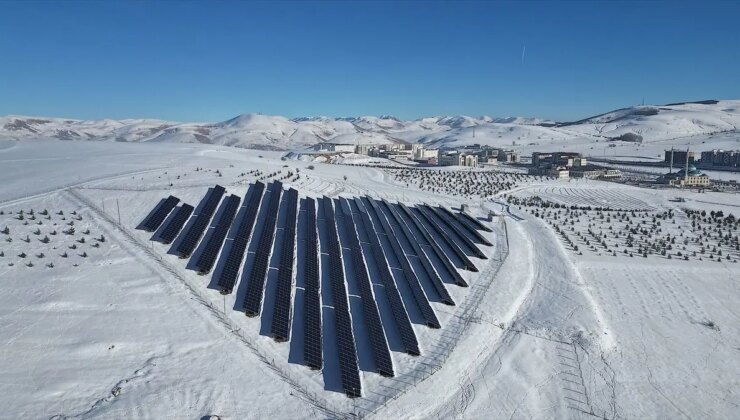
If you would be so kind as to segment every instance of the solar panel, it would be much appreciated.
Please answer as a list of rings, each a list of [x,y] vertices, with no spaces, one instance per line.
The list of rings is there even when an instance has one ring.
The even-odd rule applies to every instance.
[[[273,243],[276,222],[282,190],[282,184],[278,181],[273,181],[270,186],[270,196],[265,215],[264,225],[257,243],[257,249],[255,253],[255,258],[251,268],[249,280],[244,298],[242,307],[247,316],[255,316],[259,315],[262,305],[265,281],[268,267],[270,251]]]
[[[382,202],[394,219],[396,223],[401,227],[401,230],[409,243],[411,244],[414,251],[421,262],[430,279],[435,289],[438,293],[443,303],[450,305],[454,305],[455,303],[438,274],[430,262],[428,257],[422,249],[419,243],[421,238],[417,238],[411,230],[404,219],[402,219],[393,206],[384,199]]]
[[[395,228],[386,218],[380,209],[377,202],[367,197],[364,197],[365,207],[375,215],[375,219],[380,221],[380,222],[401,266],[401,268],[412,292],[415,301],[425,321],[426,325],[432,328],[440,328],[441,325],[424,292],[419,280],[408,261],[398,239],[401,233],[399,228]]]
[[[171,195],[161,203],[147,218],[141,225],[143,229],[152,232],[158,229],[167,216],[178,203],[180,199]]]
[[[245,198],[242,207],[235,223],[237,227],[233,237],[233,243],[227,255],[220,258],[226,258],[223,269],[216,284],[222,294],[230,294],[233,290],[246,249],[254,224],[265,186],[262,182],[257,181],[255,184],[251,185],[247,193],[249,201]]]
[[[335,313],[335,322],[342,387],[346,395],[350,397],[361,397],[361,385],[355,344],[353,334],[351,320],[342,264],[342,256],[338,238],[335,217],[331,199],[324,197],[323,205],[328,228],[329,273]]]
[[[354,219],[361,217],[357,214],[354,215],[345,208],[342,217],[337,217],[337,221],[342,220],[347,235],[353,269],[359,288],[365,324],[369,337],[376,368],[376,372],[384,376],[394,377],[394,368],[383,327],[365,262],[363,258],[362,248],[356,231],[357,223]]]
[[[454,236],[461,240],[466,247],[477,257],[483,259],[487,259],[484,253],[470,240],[456,223],[453,217],[445,212],[442,208],[423,205],[428,209],[432,211],[442,222],[446,226],[452,231]]]
[[[304,325],[304,363],[315,370],[323,368],[322,347],[321,312],[320,290],[317,237],[316,208],[314,199],[308,197],[304,202],[304,209],[306,216],[306,253],[304,263],[305,280],[304,284],[305,290],[303,327]]]
[[[455,281],[456,284],[463,287],[467,287],[468,285],[444,252],[441,247],[428,229],[421,221],[418,216],[402,203],[398,204],[421,233],[426,242],[432,249],[445,266],[446,270]]]
[[[477,242],[489,246],[493,245],[482,235],[476,229],[475,225],[467,219],[463,217],[457,217],[448,209],[441,206],[437,208],[443,213],[447,215],[448,220],[453,220],[460,224],[467,233]]]
[[[296,190],[291,188],[285,195],[284,204],[286,207],[285,220],[282,245],[282,251],[280,255],[277,284],[271,329],[271,335],[278,341],[287,341],[289,338],[289,333],[291,309],[291,298],[293,283],[293,267],[296,227],[297,202],[298,194]]]
[[[420,355],[418,341],[413,329],[401,297],[392,275],[374,226],[362,202],[359,198],[353,199],[359,210],[359,217],[354,218],[357,228],[365,231],[370,242],[372,256],[379,273],[395,322],[397,328],[406,353],[417,356]]]
[[[202,274],[210,272],[214,264],[220,250],[222,246],[240,203],[241,199],[237,196],[231,195],[225,199],[221,205],[223,209],[220,213],[220,217],[215,223],[212,234],[209,238],[203,251],[199,256],[195,266],[198,272]]]
[[[493,230],[486,226],[478,220],[470,215],[462,211],[458,213],[455,213],[459,220],[460,219],[465,219],[469,221],[471,223],[476,226],[477,229],[483,230],[487,232],[493,232],[491,231]]]
[[[184,203],[178,208],[177,208],[174,215],[164,228],[159,236],[159,241],[165,244],[168,244],[172,242],[180,231],[192,213],[194,208],[188,204]]]
[[[425,205],[415,207],[422,217],[432,228],[436,233],[438,238],[441,237],[442,239],[459,259],[463,262],[464,269],[477,272],[477,269],[467,256],[451,238],[449,238],[448,234],[441,225],[441,223],[431,210],[426,207]]]
[[[216,185],[206,195],[201,202],[200,210],[196,209],[198,213],[194,215],[194,221],[187,232],[183,232],[184,236],[183,240],[179,243],[175,251],[181,258],[186,258],[190,256],[203,235],[215,211],[217,206],[225,192],[223,187]]]

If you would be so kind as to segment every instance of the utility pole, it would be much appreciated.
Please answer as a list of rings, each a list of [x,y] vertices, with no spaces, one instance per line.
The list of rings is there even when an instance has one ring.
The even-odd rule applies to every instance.
[[[119,205],[119,201],[117,197],[116,199],[117,211],[118,217],[118,221],[119,225],[121,224],[120,209]]]

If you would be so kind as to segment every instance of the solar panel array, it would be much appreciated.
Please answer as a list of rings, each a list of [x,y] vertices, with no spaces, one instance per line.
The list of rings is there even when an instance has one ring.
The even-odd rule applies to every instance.
[[[249,200],[245,199],[236,221],[237,226],[233,237],[233,241],[227,255],[220,258],[226,258],[223,268],[215,285],[222,294],[229,294],[233,291],[244,256],[251,233],[255,222],[265,186],[262,182],[257,181],[256,183],[251,185],[247,193]]]
[[[459,287],[468,285],[452,261],[456,257],[467,270],[478,271],[464,250],[480,259],[487,258],[477,244],[490,246],[490,242],[480,231],[492,231],[467,213],[453,213],[446,208],[421,205],[414,207],[361,197],[333,201],[325,197],[318,200],[323,217],[318,223],[316,200],[306,197],[302,202],[298,218],[298,192],[292,188],[285,192],[279,180],[267,186],[259,181],[250,186],[243,202],[233,194],[222,200],[226,190],[218,185],[209,190],[196,209],[185,203],[177,208],[178,198],[171,196],[162,200],[140,225],[141,229],[156,230],[156,239],[164,243],[176,242],[172,251],[184,258],[191,255],[200,242],[193,266],[201,273],[208,273],[216,266],[211,287],[230,295],[236,286],[249,243],[253,244],[254,256],[250,269],[241,273],[242,309],[248,316],[271,314],[270,335],[277,341],[291,340],[291,324],[303,329],[303,363],[313,369],[323,369],[325,354],[323,328],[332,328],[322,324],[322,270],[329,285],[333,309],[337,359],[343,392],[350,397],[362,397],[362,386],[354,328],[362,328],[367,335],[375,373],[390,377],[396,374],[388,338],[393,335],[407,354],[417,356],[422,353],[412,321],[434,328],[440,328],[441,324],[425,290],[440,298],[440,302],[451,305],[456,304],[442,277],[451,278]],[[273,249],[279,253],[273,306],[262,311],[270,256]],[[302,311],[292,314],[295,296],[294,267],[297,249],[304,289]],[[360,316],[353,325],[347,282],[353,280],[357,288]],[[320,268],[319,230],[328,252],[327,265]],[[282,236],[275,235],[279,213],[281,217]],[[216,217],[205,240],[201,240],[215,212]],[[297,247],[296,238],[306,238]],[[346,260],[341,245],[348,249]],[[252,234],[258,224],[260,228],[256,236]],[[301,237],[296,235],[298,228],[303,229]],[[397,260],[399,267],[390,267]],[[413,318],[407,309],[414,309]]]
[[[488,232],[493,232],[490,228],[486,226],[478,220],[471,216],[465,212],[461,211],[462,212],[456,213],[456,216],[460,219],[464,219],[475,225],[476,229],[482,230]]]
[[[342,254],[339,242],[334,210],[331,199],[324,197],[323,202],[323,207],[326,219],[329,261],[329,273],[335,317],[335,326],[342,386],[346,395],[350,397],[361,397],[361,384],[355,344],[342,263]]]
[[[488,246],[492,246],[492,242],[491,244],[481,233],[476,230],[475,224],[474,224],[464,217],[456,217],[450,210],[443,207],[436,208],[442,213],[446,214],[450,220],[456,221],[464,228],[466,232],[472,236],[474,241]]]
[[[362,248],[356,231],[357,223],[354,219],[359,219],[359,214],[350,212],[347,208],[351,209],[350,203],[346,202],[349,206],[344,209],[343,223],[347,232],[348,244],[350,248],[353,269],[359,288],[364,318],[369,337],[376,368],[376,372],[384,376],[390,377],[394,376],[394,368],[383,327],[365,262],[363,258]]]
[[[400,335],[406,353],[417,356],[421,353],[416,335],[414,331],[405,308],[400,294],[390,271],[389,265],[384,254],[382,245],[367,211],[359,197],[354,200],[360,212],[359,217],[354,219],[360,229],[364,229],[370,241],[371,251],[375,265],[380,275],[381,282],[390,305],[396,326]]]
[[[400,228],[396,228],[385,218],[376,201],[365,198],[366,208],[374,214],[376,220],[379,220],[392,247],[396,257],[400,264],[405,278],[412,292],[415,301],[427,325],[433,328],[441,328],[441,325],[427,297],[400,244],[398,239],[401,235]]]
[[[200,240],[212,217],[225,191],[223,187],[217,185],[209,191],[201,202],[200,209],[194,216],[194,221],[187,231],[182,233],[183,239],[176,247],[175,252],[182,258],[186,258],[190,256]]]
[[[453,217],[444,211],[437,207],[433,207],[426,205],[424,206],[433,212],[441,220],[444,225],[448,227],[453,234],[455,236],[477,257],[483,259],[488,259],[485,255],[465,234],[462,230],[456,223]]]
[[[221,205],[222,209],[220,216],[213,227],[213,231],[210,236],[203,251],[199,256],[195,266],[198,272],[202,274],[210,272],[214,264],[228,232],[240,203],[240,197],[234,195],[230,195],[225,199]]]
[[[167,216],[178,203],[180,199],[171,195],[166,199],[160,203],[158,207],[142,222],[141,227],[145,230],[152,232],[158,229]]]
[[[304,263],[305,289],[304,298],[304,316],[303,320],[304,334],[304,363],[313,369],[319,369],[323,368],[322,345],[321,318],[320,284],[318,256],[318,243],[315,200],[308,197],[304,202],[305,210],[306,230],[305,234],[306,242],[306,253]]]
[[[158,238],[159,241],[165,244],[168,244],[172,242],[180,231],[192,213],[194,209],[191,205],[184,203],[176,209],[174,215],[164,227]]]
[[[446,255],[437,241],[427,227],[423,224],[418,215],[402,203],[398,203],[407,216],[421,233],[426,243],[433,251],[442,262],[447,272],[453,279],[458,286],[467,287],[468,285],[466,281],[465,281],[455,267]]]
[[[442,224],[432,211],[426,205],[422,205],[414,208],[431,227],[437,237],[441,237],[443,242],[445,243],[462,262],[465,269],[471,271],[478,272],[477,268],[467,256],[454,241],[449,236],[449,235],[442,226]]]
[[[282,188],[282,184],[278,181],[273,181],[270,186],[269,190],[270,196],[261,233],[259,238],[254,260],[251,269],[248,283],[242,306],[244,311],[247,316],[256,316],[260,314],[263,299],[265,280],[267,274],[270,251],[272,247]]]
[[[271,328],[271,335],[278,341],[288,341],[289,335],[293,281],[293,266],[296,230],[296,220],[298,192],[292,188],[285,193],[284,205],[287,205],[283,232],[282,251],[280,257],[277,286],[275,298]]]
[[[417,257],[421,262],[431,281],[433,286],[439,295],[443,303],[450,305],[455,305],[454,300],[449,293],[439,275],[434,268],[428,257],[421,248],[418,239],[414,234],[404,219],[401,218],[394,207],[383,199],[383,204],[387,210],[392,216],[396,223],[400,226],[401,230],[409,243],[411,244],[414,251],[412,255]]]

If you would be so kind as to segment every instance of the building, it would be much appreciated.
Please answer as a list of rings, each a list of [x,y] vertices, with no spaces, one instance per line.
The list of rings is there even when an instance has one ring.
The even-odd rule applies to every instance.
[[[349,153],[354,153],[356,146],[351,144],[327,143],[318,143],[313,146],[315,151],[340,152]]]
[[[427,160],[432,159],[437,159],[439,155],[439,149],[427,149],[422,146],[418,146],[413,151],[413,159],[417,161]]]
[[[358,144],[355,148],[355,153],[360,154],[366,155],[370,155],[371,153],[370,151],[375,148],[376,148],[376,145],[372,144]]]
[[[573,178],[600,179],[605,180],[610,180],[621,179],[623,175],[620,170],[612,169],[608,169],[603,167],[592,165],[585,166],[570,167],[570,176]]]
[[[438,158],[438,162],[439,166],[461,166],[476,167],[478,164],[478,155],[471,153],[449,152],[445,153],[440,153]]]
[[[512,151],[506,151],[502,150],[497,153],[497,159],[499,162],[512,163],[518,163],[520,160],[520,156],[518,152]]]
[[[672,150],[666,150],[664,156],[664,163],[671,164],[682,167],[687,164],[692,165],[695,163],[695,153],[690,151],[678,150],[670,149]]]
[[[533,166],[544,166],[542,165],[573,167],[588,166],[587,159],[583,157],[580,153],[574,152],[533,152],[531,162]]]
[[[716,150],[701,152],[701,165],[707,166],[740,167],[740,151],[736,150],[728,151],[714,149]]]
[[[687,169],[669,173],[662,176],[658,179],[658,182],[664,183],[669,185],[687,187],[708,187],[711,183],[709,177],[701,172],[693,165],[688,165]]]

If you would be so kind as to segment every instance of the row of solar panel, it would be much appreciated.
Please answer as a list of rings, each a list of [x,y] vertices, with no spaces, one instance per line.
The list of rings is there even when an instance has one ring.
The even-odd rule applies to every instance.
[[[333,300],[335,327],[342,387],[346,395],[350,397],[361,397],[361,384],[354,337],[342,262],[343,260],[338,235],[334,209],[331,199],[325,197],[322,203],[326,221],[329,259],[329,277]]]
[[[271,328],[271,334],[277,341],[287,341],[289,337],[290,322],[293,282],[293,267],[296,226],[296,211],[298,195],[296,189],[292,189],[288,190],[284,199],[284,205],[287,206],[284,220],[282,247],[278,271],[278,277]]]
[[[349,397],[361,396],[361,385],[337,226],[343,226],[350,250],[352,270],[360,293],[363,315],[377,372],[387,376],[395,375],[385,332],[391,326],[382,324],[367,265],[371,260],[378,273],[405,351],[413,355],[420,355],[419,345],[397,284],[401,277],[394,278],[390,269],[390,260],[397,261],[426,324],[437,329],[440,324],[411,261],[419,261],[442,303],[455,304],[432,261],[433,257],[442,262],[442,268],[458,285],[467,286],[452,262],[450,251],[461,261],[465,269],[478,271],[463,249],[476,256],[486,258],[474,242],[490,244],[476,229],[487,230],[479,221],[464,213],[454,214],[445,208],[422,205],[415,208],[376,201],[365,197],[343,202],[344,210],[327,198],[320,199],[328,233],[329,265],[328,270],[335,314],[335,325],[343,389]],[[200,247],[195,269],[204,274],[211,270],[225,240],[231,244],[220,253],[223,267],[215,284],[222,293],[232,293],[263,200],[264,184],[258,182],[250,186],[241,209],[239,197],[232,195],[223,201],[209,232]],[[217,186],[208,191],[196,210],[185,203],[167,216],[180,200],[171,196],[161,202],[140,225],[146,230],[158,230],[158,240],[168,244],[181,232],[172,249],[182,257],[190,256],[202,237],[225,191],[223,187]],[[304,344],[304,363],[315,370],[323,367],[318,239],[315,201],[307,197],[301,207],[305,219],[304,299],[303,312]],[[271,334],[278,341],[288,341],[290,332],[296,226],[297,192],[290,188],[283,201],[285,210],[275,302],[272,312]],[[246,315],[257,316],[261,311],[270,252],[272,248],[283,184],[276,181],[271,184],[254,257],[242,306]],[[362,237],[368,238],[371,255],[363,255]],[[382,239],[391,245],[392,255],[387,254]],[[182,229],[192,212],[190,223]],[[407,246],[407,252],[402,245],[401,238]],[[242,281],[248,276],[242,272]]]
[[[264,289],[268,267],[270,251],[272,247],[280,199],[282,192],[282,184],[278,181],[274,181],[270,186],[268,192],[270,195],[264,221],[257,244],[254,260],[251,268],[242,307],[247,316],[256,316],[260,314],[263,299]],[[243,273],[242,279],[244,279],[246,273]]]
[[[304,202],[305,237],[304,276],[304,314],[303,318],[304,340],[304,363],[313,369],[323,368],[321,319],[320,283],[319,272],[319,259],[316,212],[316,204],[314,199],[308,197]]]

